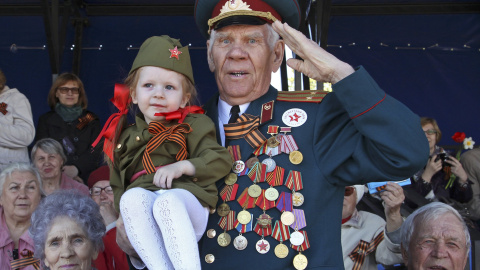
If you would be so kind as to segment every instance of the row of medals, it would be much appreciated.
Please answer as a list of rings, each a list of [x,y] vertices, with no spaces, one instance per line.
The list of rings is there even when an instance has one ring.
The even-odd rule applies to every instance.
[[[245,167],[252,168],[260,160],[256,157],[252,157],[246,161],[246,165],[242,160],[238,160],[233,163],[232,169],[233,173],[228,174],[225,179],[225,184],[230,185],[235,184],[238,178],[237,175],[243,171]],[[293,264],[296,269],[305,269],[308,261],[305,255],[299,253],[294,257]],[[233,241],[234,247],[238,250],[244,250],[247,246],[248,242],[246,238],[240,233]],[[300,246],[305,240],[303,235],[300,231],[296,231],[290,234],[290,244]],[[283,224],[289,226],[295,222],[295,217],[293,213],[289,211],[284,211],[281,215],[280,219]],[[268,252],[270,248],[270,244],[263,237],[256,244],[257,253],[264,254]],[[275,255],[279,258],[285,258],[289,251],[286,245],[281,242],[274,249]],[[303,156],[300,151],[296,150],[289,153],[289,159],[292,164],[297,165],[303,161]],[[245,210],[241,210],[236,217],[240,224],[248,224],[251,220],[251,214]],[[231,243],[231,236],[225,231],[218,236],[217,241],[220,246],[225,247]],[[272,224],[272,219],[268,214],[262,213],[258,219],[258,223],[263,229]],[[262,192],[262,188],[255,183],[248,188],[248,196],[255,198],[260,196]],[[265,198],[270,201],[274,201],[278,199],[279,193],[276,189],[271,186],[265,192]],[[293,206],[298,207],[302,205],[304,201],[303,195],[298,192],[293,192],[292,197],[292,202]],[[224,217],[228,215],[230,211],[230,207],[225,202],[217,207],[217,212],[219,216]],[[272,172],[276,167],[275,161],[270,157],[261,162],[267,166],[267,172]],[[280,143],[276,136],[272,136],[267,141],[267,146],[271,148],[278,147]],[[207,236],[211,238],[215,237],[215,230],[212,229],[207,232]]]

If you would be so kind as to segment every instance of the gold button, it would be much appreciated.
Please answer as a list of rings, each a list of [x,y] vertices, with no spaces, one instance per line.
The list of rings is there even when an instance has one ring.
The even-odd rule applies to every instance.
[[[198,181],[198,178],[194,177],[193,180],[194,182]]]
[[[140,140],[141,140],[139,136],[135,136],[137,137],[135,138],[138,143]]]
[[[210,214],[214,214],[216,212],[216,208],[213,208],[211,206],[209,210]]]
[[[209,229],[207,232],[207,237],[210,238],[214,238],[216,236],[216,232],[215,229]]]
[[[121,144],[117,144],[117,148],[119,149],[123,146]]]
[[[213,263],[215,259],[215,258],[213,254],[207,254],[205,257],[205,261],[210,264],[211,263]]]

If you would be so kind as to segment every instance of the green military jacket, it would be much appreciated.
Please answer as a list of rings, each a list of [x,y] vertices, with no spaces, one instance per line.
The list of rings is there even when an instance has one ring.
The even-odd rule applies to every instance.
[[[217,143],[215,127],[210,118],[202,114],[189,114],[183,122],[190,125],[193,130],[185,135],[188,155],[187,159],[195,166],[195,177],[184,175],[172,182],[172,188],[181,188],[189,191],[205,206],[215,207],[218,197],[215,182],[223,177],[231,170],[231,157],[226,149]],[[144,121],[144,117],[141,113],[136,116],[136,124],[128,127],[121,134],[114,152],[114,163],[110,170],[110,183],[114,192],[115,207],[118,211],[120,199],[126,190],[135,187],[139,187],[154,191],[161,189],[153,184],[154,173],[141,175],[131,184],[130,180],[135,173],[144,170],[142,159],[148,141],[155,136],[148,131],[148,124]],[[176,162],[175,156],[180,149],[180,144],[166,140],[149,154],[155,167],[165,165]],[[170,126],[177,124],[176,120],[163,125]]]

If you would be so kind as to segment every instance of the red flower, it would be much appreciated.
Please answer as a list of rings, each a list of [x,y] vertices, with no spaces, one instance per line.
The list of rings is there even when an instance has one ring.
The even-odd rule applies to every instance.
[[[458,143],[463,143],[464,140],[466,136],[464,132],[456,132],[452,137],[453,140]]]

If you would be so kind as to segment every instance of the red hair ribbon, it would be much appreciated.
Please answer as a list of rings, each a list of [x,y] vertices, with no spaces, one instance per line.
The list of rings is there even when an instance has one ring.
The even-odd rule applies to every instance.
[[[204,114],[204,110],[200,107],[195,105],[191,106],[186,106],[185,108],[181,108],[176,111],[165,113],[155,113],[154,116],[164,116],[167,121],[178,119],[178,123],[183,123],[184,120],[186,116],[190,113]]]
[[[116,129],[122,115],[128,114],[128,108],[131,102],[130,90],[126,85],[122,84],[115,84],[114,95],[110,100],[115,106],[119,111],[119,112],[112,114],[107,120],[102,130],[97,138],[92,145],[93,149],[97,145],[103,136],[105,138],[103,150],[113,162],[113,151],[114,147],[113,145],[113,141],[115,134]]]

